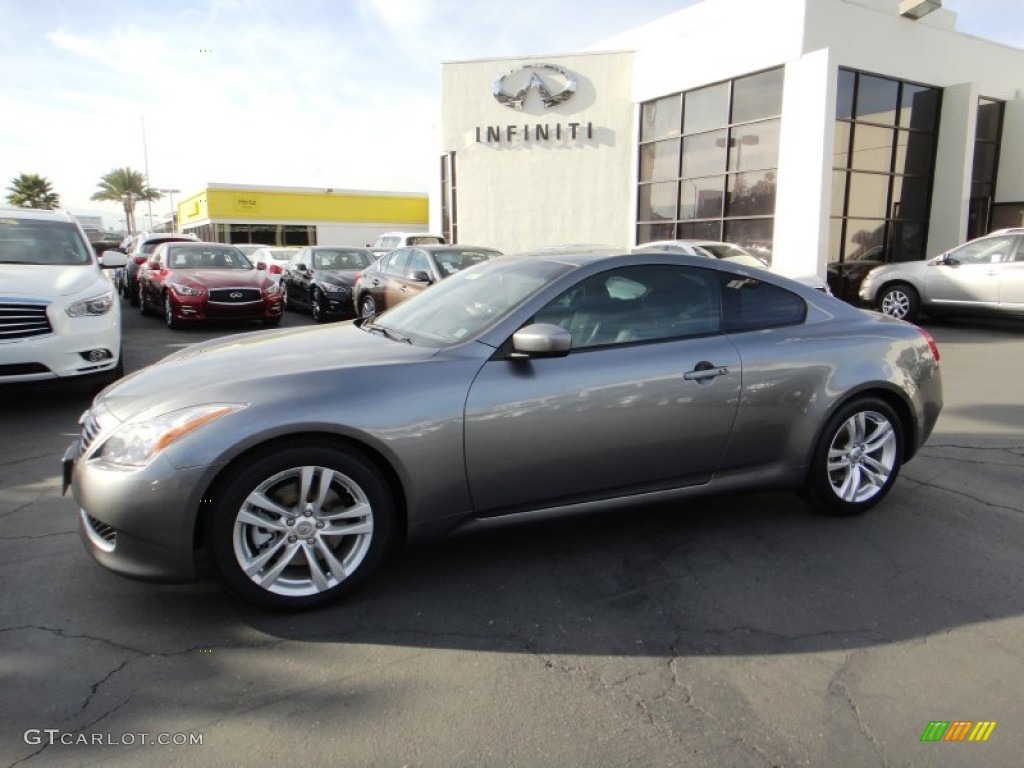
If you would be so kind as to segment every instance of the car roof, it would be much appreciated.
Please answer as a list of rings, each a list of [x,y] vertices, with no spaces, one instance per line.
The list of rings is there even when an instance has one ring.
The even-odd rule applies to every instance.
[[[392,253],[399,251],[415,249],[432,252],[459,250],[493,251],[497,253],[501,253],[498,249],[488,246],[482,246],[459,244],[425,244],[421,245],[412,245],[397,247],[388,253]]]
[[[77,223],[77,219],[72,214],[65,210],[61,209],[39,209],[16,207],[12,206],[10,207],[0,207],[0,215],[9,218],[40,220],[51,220],[63,221],[71,223]]]

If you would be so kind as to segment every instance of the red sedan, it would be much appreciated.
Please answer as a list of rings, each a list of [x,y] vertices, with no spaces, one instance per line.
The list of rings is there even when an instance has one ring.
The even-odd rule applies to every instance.
[[[192,242],[188,243],[167,243],[160,245],[138,275],[139,310],[144,316],[160,309],[169,328],[175,328],[187,323],[217,320],[260,320],[266,327],[279,325],[282,315],[282,292],[279,284],[263,269],[256,269],[242,252],[233,246],[215,243]]]

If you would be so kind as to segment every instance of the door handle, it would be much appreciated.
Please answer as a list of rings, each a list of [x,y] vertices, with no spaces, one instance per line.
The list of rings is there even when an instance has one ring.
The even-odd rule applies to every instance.
[[[694,370],[686,372],[683,376],[684,380],[698,381],[699,382],[706,381],[729,373],[728,366],[717,366],[707,361],[701,361],[696,365]]]

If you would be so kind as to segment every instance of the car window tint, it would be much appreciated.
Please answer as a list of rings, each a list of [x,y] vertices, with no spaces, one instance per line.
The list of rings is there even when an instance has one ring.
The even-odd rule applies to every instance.
[[[803,299],[787,290],[752,278],[726,274],[721,275],[723,293],[723,317],[724,329],[728,332],[740,332],[792,325],[802,323],[806,315],[806,305]]]
[[[624,267],[594,275],[566,291],[535,316],[534,322],[559,325],[572,333],[572,348],[578,349],[628,343],[663,340],[716,333],[720,330],[719,293],[715,271],[669,265],[648,265]]]
[[[435,251],[434,256],[443,277],[450,275],[474,265],[486,261],[499,255],[497,251],[479,250],[447,250],[443,251]]]
[[[984,264],[1010,260],[1016,241],[1015,237],[989,237],[971,242],[950,251],[949,257],[960,264]]]
[[[418,250],[410,252],[404,271],[405,276],[410,277],[417,272],[422,272],[431,273],[430,265],[428,257],[424,252]]]
[[[405,270],[405,266],[408,259],[408,251],[395,251],[390,255],[389,260],[383,271],[393,274],[403,274]]]

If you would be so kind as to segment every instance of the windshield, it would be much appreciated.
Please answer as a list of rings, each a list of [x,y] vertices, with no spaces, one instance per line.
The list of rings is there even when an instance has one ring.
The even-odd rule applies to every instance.
[[[0,264],[65,265],[86,265],[92,263],[91,252],[76,226],[69,222],[8,218],[0,217]]]
[[[191,240],[183,238],[154,238],[142,243],[139,248],[139,253],[147,255],[153,253],[157,246],[169,242],[191,242]]]
[[[712,257],[726,261],[743,265],[764,268],[765,263],[738,247],[727,244],[704,244],[694,247],[696,251],[703,252]]]
[[[232,246],[169,246],[168,251],[168,264],[171,269],[227,269],[250,270],[254,268],[252,264],[242,252]]]
[[[489,261],[458,273],[386,312],[362,328],[369,330],[378,327],[393,331],[416,342],[431,346],[450,346],[473,337],[500,319],[560,275],[572,269],[569,265],[535,259]]]
[[[272,258],[280,260],[289,260],[294,256],[298,249],[292,248],[276,248],[272,249],[266,249]]]
[[[332,249],[330,250],[317,250],[314,254],[314,268],[324,270],[358,270],[370,265],[372,261],[372,256],[369,252],[362,249]]]
[[[411,236],[407,237],[406,245],[441,245],[445,244],[444,238],[437,236],[428,236]]]

